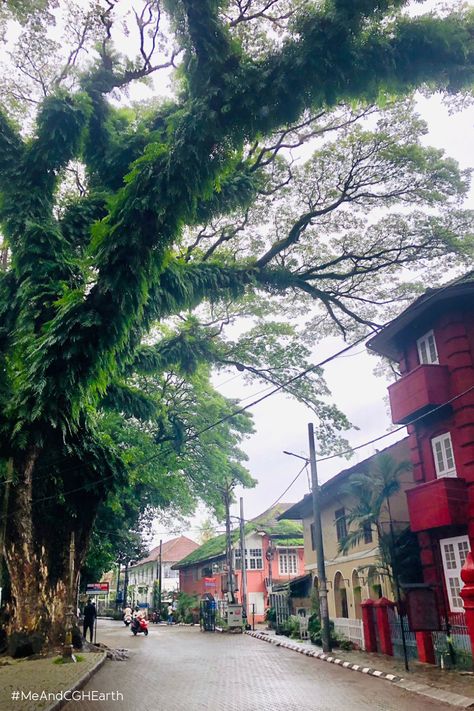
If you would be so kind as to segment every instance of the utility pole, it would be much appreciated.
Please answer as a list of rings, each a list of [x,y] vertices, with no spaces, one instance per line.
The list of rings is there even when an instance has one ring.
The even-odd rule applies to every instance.
[[[160,539],[159,548],[159,569],[158,574],[159,572],[158,579],[158,597],[159,605],[158,616],[159,622],[161,619],[162,593],[162,539]]]
[[[226,521],[226,554],[228,573],[228,593],[230,597],[229,603],[235,604],[232,557],[232,542],[231,533],[230,510],[230,492],[228,487],[224,491],[224,498]]]
[[[247,577],[246,560],[245,537],[244,519],[243,498],[240,496],[240,540],[241,562],[241,582],[242,594],[241,598],[242,602],[243,618],[247,619]]]
[[[331,652],[330,629],[328,607],[327,582],[326,578],[324,552],[321,521],[321,515],[315,449],[314,434],[313,423],[308,423],[308,429],[310,460],[312,491],[314,543],[316,554],[317,564],[321,627],[321,632],[323,652]]]

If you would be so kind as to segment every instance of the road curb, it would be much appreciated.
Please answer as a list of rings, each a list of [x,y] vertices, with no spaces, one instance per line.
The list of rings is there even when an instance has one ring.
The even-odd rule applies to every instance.
[[[81,689],[90,679],[103,665],[107,658],[107,653],[103,651],[102,657],[95,663],[93,667],[83,674],[73,685],[70,689],[65,690],[64,694],[70,695],[74,692]],[[59,711],[64,705],[68,703],[69,699],[62,698],[56,701],[52,704],[46,707],[43,711]]]
[[[458,708],[474,708],[474,699],[406,679],[397,675],[384,672],[365,666],[345,661],[339,657],[314,650],[293,643],[285,639],[277,639],[262,632],[250,631],[246,631],[247,635],[270,643],[277,647],[281,647],[295,651],[307,656],[319,659],[323,661],[335,664],[343,668],[352,670],[384,680],[388,681],[408,691],[426,696],[435,700],[442,701]]]

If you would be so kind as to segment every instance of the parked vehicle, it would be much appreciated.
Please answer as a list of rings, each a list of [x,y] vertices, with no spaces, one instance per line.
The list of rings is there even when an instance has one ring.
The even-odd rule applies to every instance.
[[[146,637],[148,634],[148,622],[145,618],[140,616],[136,616],[132,621],[131,626],[131,630],[134,636],[135,636],[142,631]]]

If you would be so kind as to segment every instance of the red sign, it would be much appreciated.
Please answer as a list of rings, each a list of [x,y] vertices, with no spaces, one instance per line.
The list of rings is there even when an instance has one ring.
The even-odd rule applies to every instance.
[[[97,583],[88,583],[86,586],[86,592],[89,593],[108,593],[109,591],[109,583],[107,582],[99,582]]]
[[[209,588],[213,587],[214,589],[217,585],[216,578],[206,577],[202,580],[204,580],[204,587]]]
[[[408,618],[410,629],[414,631],[436,631],[441,629],[440,621],[436,596],[434,590],[426,588],[412,589],[407,591],[407,604]]]

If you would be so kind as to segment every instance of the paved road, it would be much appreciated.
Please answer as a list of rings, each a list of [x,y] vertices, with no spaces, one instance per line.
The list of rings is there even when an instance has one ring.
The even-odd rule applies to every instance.
[[[100,622],[97,639],[112,647],[130,649],[130,659],[124,662],[107,662],[83,690],[103,692],[120,691],[124,697],[123,701],[77,701],[67,704],[66,711],[300,711],[342,711],[446,711],[446,705],[409,693],[386,682],[351,671],[268,644],[245,635],[225,635],[217,633],[201,633],[197,627],[182,627],[152,626],[148,638],[134,637],[120,622]]]

